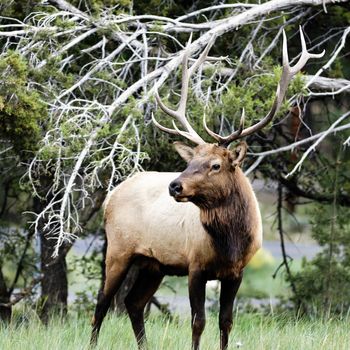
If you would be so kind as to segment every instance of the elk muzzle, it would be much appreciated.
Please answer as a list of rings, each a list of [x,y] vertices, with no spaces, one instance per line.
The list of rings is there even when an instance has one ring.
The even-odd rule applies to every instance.
[[[169,188],[169,194],[175,198],[176,200],[176,197],[181,196],[181,195],[183,188],[181,183],[182,182],[177,179],[176,179],[170,183]]]

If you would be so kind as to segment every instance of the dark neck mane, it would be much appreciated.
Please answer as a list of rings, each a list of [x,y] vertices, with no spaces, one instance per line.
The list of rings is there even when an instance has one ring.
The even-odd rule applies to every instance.
[[[220,259],[232,263],[239,261],[244,255],[252,240],[251,233],[251,217],[249,209],[250,194],[245,192],[243,187],[239,185],[239,181],[232,181],[232,187],[227,195],[216,206],[209,208],[201,208],[201,221],[206,231],[211,237],[213,245]]]

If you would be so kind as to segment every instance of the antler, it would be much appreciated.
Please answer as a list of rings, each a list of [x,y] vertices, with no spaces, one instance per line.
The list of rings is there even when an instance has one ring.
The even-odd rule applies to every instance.
[[[238,129],[228,136],[224,137],[217,134],[210,130],[206,124],[205,117],[204,115],[203,122],[204,126],[209,135],[216,139],[219,143],[220,146],[226,147],[233,141],[252,134],[266,126],[273,118],[280,108],[289,84],[293,77],[295,75],[301,70],[310,58],[319,58],[324,55],[325,51],[319,54],[312,54],[307,51],[304,35],[301,27],[299,27],[301,40],[302,52],[298,61],[292,68],[289,63],[286,33],[283,29],[283,68],[281,77],[277,87],[275,98],[271,109],[265,117],[255,124],[245,129],[243,129],[245,114],[243,109],[242,115],[240,121],[240,125]]]
[[[204,144],[205,142],[197,133],[192,127],[188,121],[186,117],[186,108],[188,93],[189,80],[194,71],[204,62],[211,47],[214,41],[214,38],[211,39],[202,53],[192,66],[188,68],[189,47],[191,43],[192,34],[185,49],[182,65],[182,80],[181,95],[179,105],[177,110],[173,110],[166,106],[161,100],[158,93],[157,88],[155,91],[155,96],[158,103],[161,109],[175,120],[176,120],[181,124],[185,131],[179,130],[174,121],[173,120],[173,125],[174,129],[167,128],[158,123],[152,113],[152,120],[155,125],[161,130],[170,134],[179,135],[183,136],[193,142],[197,144]]]
[[[243,131],[244,124],[245,118],[245,111],[243,107],[242,111],[239,128],[228,136],[221,136],[218,134],[209,129],[206,123],[206,116],[204,113],[203,118],[203,124],[205,129],[208,134],[216,140],[217,140],[219,145],[223,147],[227,147],[231,142],[239,138]]]

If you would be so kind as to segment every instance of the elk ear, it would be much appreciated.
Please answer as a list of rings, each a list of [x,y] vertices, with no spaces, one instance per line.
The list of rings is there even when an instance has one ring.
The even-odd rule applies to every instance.
[[[176,150],[179,154],[187,163],[191,161],[194,155],[194,150],[190,147],[180,142],[177,141],[173,143]]]
[[[240,166],[242,163],[246,155],[247,151],[247,144],[244,140],[237,145],[233,151],[231,151],[232,159],[232,165],[233,167]]]

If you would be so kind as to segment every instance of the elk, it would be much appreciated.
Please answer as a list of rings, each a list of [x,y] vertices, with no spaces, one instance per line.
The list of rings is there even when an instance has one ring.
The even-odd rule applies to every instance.
[[[304,37],[300,28],[302,52],[298,61],[292,68],[289,63],[286,36],[283,31],[283,70],[272,107],[268,114],[254,125],[244,129],[244,109],[241,117],[239,128],[228,136],[223,137],[209,129],[204,119],[204,128],[209,135],[216,140],[217,144],[206,143],[192,127],[185,116],[190,76],[204,61],[210,48],[210,42],[193,66],[188,68],[188,45],[184,53],[180,102],[177,110],[172,110],[163,103],[156,91],[155,97],[160,108],[182,126],[182,131],[173,122],[173,129],[162,126],[152,117],[154,124],[163,131],[175,135],[181,135],[197,145],[194,149],[176,141],[175,148],[188,165],[182,173],[164,172],[141,172],[128,179],[115,188],[106,198],[104,215],[107,240],[106,269],[104,286],[99,294],[92,325],[91,345],[96,343],[102,322],[113,298],[132,264],[137,264],[139,269],[138,277],[125,300],[125,304],[139,348],[145,348],[144,308],[159,286],[165,275],[187,275],[192,319],[192,349],[199,350],[200,338],[205,326],[205,288],[207,280],[217,280],[221,281],[219,321],[221,350],[227,349],[229,336],[232,326],[233,303],[241,282],[244,268],[262,244],[262,223],[258,204],[250,182],[240,167],[247,153],[247,144],[242,140],[232,151],[227,148],[232,142],[257,132],[271,121],[280,107],[289,83],[295,74],[300,71],[310,57],[320,57],[324,54],[312,54],[307,51]]]

